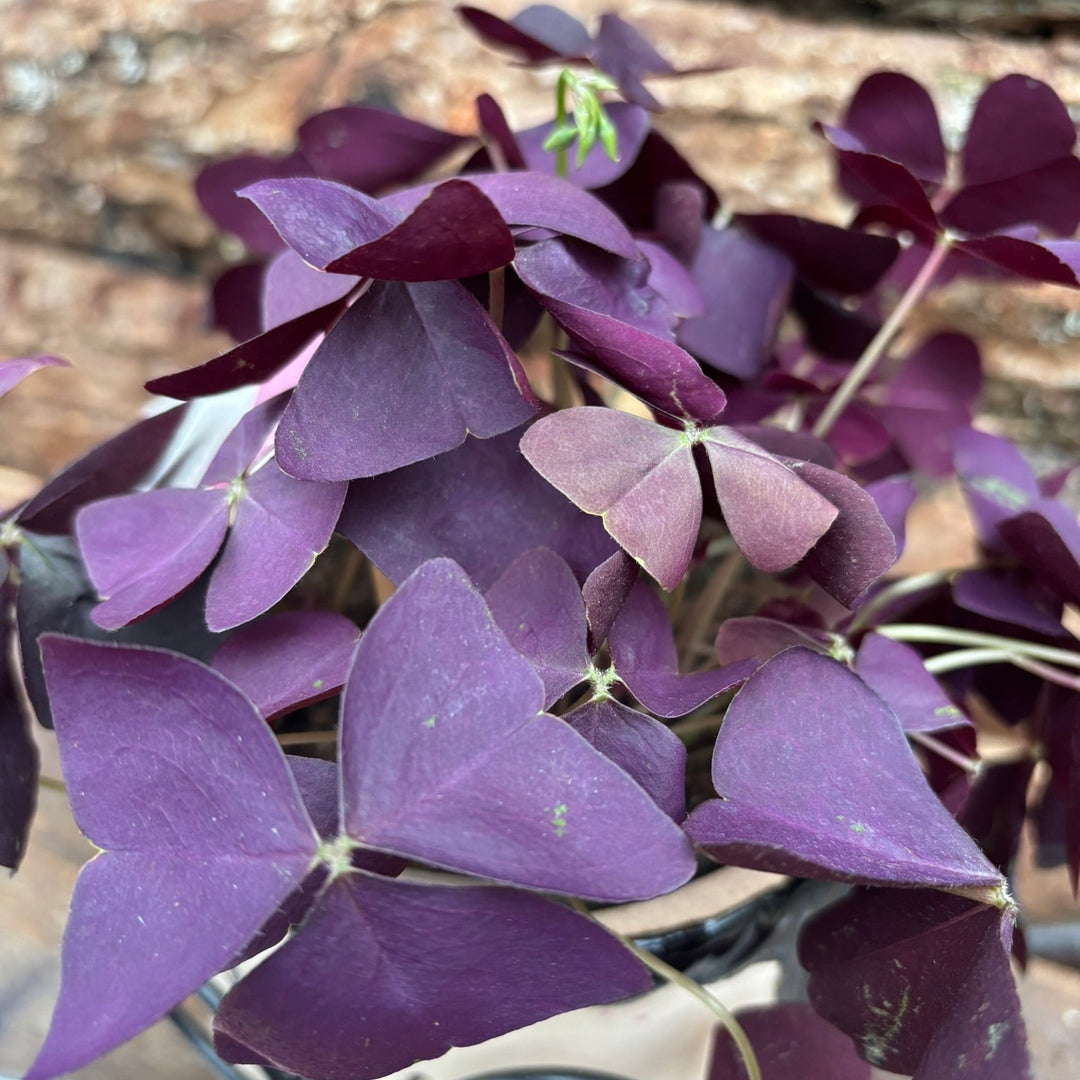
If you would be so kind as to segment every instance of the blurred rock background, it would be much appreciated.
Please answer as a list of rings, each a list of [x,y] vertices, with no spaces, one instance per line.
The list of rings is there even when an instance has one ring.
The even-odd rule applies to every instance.
[[[536,124],[550,115],[556,72],[517,69],[482,46],[456,21],[450,0],[0,0],[0,357],[46,351],[69,358],[76,367],[36,373],[0,404],[0,510],[30,492],[54,469],[130,422],[145,401],[144,380],[209,358],[228,343],[204,327],[204,302],[211,275],[240,253],[200,215],[191,181],[203,163],[240,151],[286,152],[299,122],[315,111],[351,101],[382,105],[456,131],[472,131],[474,97],[485,90],[508,104],[513,124]],[[1080,0],[780,0],[739,4],[697,0],[573,0],[573,12],[585,20],[611,8],[639,26],[664,54],[686,67],[727,60],[732,70],[651,84],[668,109],[658,122],[736,210],[780,209],[843,224],[850,211],[833,190],[830,155],[809,127],[814,118],[835,118],[864,74],[883,67],[903,70],[929,86],[950,133],[958,135],[984,82],[1018,70],[1049,82],[1080,118]],[[981,343],[989,380],[982,404],[984,425],[1017,438],[1045,466],[1078,456],[1080,443],[1080,294],[1053,287],[998,287],[959,283],[936,295],[913,332],[944,326],[968,332]],[[1074,1078],[1080,1054],[1080,978],[1041,961],[1024,990],[1042,1080]],[[43,816],[35,848],[16,884],[15,940],[54,958],[67,893],[43,908],[26,874],[57,880],[61,864],[73,871],[83,851],[63,819]],[[164,1029],[84,1073],[88,1077],[204,1075]],[[0,1057],[0,1072],[23,1068],[44,1030],[52,990],[45,984],[33,1022]],[[1029,888],[1037,913],[1047,920],[1076,912],[1059,873]],[[925,530],[950,538],[960,510],[948,498],[927,504]],[[527,0],[486,0],[485,7],[509,16]],[[942,565],[956,565],[953,550],[942,553]]]

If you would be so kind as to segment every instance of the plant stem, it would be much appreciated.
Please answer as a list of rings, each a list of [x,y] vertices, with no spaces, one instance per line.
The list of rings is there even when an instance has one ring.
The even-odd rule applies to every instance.
[[[932,736],[920,731],[907,731],[907,735],[910,740],[919,744],[972,775],[976,774],[979,770],[980,765],[978,760],[963,754]]]
[[[337,730],[330,731],[294,732],[279,734],[276,738],[280,746],[302,745],[309,744],[324,744],[336,742],[338,737]]]
[[[925,624],[891,624],[878,627],[877,632],[894,640],[913,642],[986,648],[1004,653],[1010,658],[1014,656],[1028,657],[1069,667],[1080,668],[1080,653],[996,635]],[[983,663],[995,661],[983,659]]]
[[[744,1063],[748,1080],[761,1080],[761,1071],[752,1046],[744,1030],[730,1010],[706,988],[651,953],[641,948],[631,940],[620,935],[615,935],[645,966],[662,979],[685,990],[694,996],[708,1008],[731,1037]],[[604,927],[611,934],[610,928]]]
[[[841,414],[858,392],[894,339],[913,308],[926,292],[952,247],[952,238],[944,233],[940,235],[922,267],[882,326],[834,393],[812,429],[812,434],[820,438],[825,438]]]
[[[39,789],[45,789],[59,792],[66,795],[66,786],[62,781],[42,775],[38,776],[38,785]]]
[[[566,122],[566,92],[571,72],[564,70],[560,73],[557,85],[556,96],[556,115],[555,130],[561,130]],[[568,147],[561,144],[555,151],[555,168],[556,176],[563,179],[568,179],[569,170]]]
[[[954,670],[987,664],[1008,663],[1070,690],[1080,690],[1080,679],[1049,664],[997,648],[972,648],[957,650],[927,659],[923,662],[929,672],[936,675]]]
[[[857,611],[846,631],[847,636],[852,635],[867,626],[874,615],[896,600],[949,581],[954,571],[932,571],[898,579],[888,583]]]
[[[505,267],[498,267],[488,273],[489,285],[488,312],[492,322],[501,333],[503,327],[505,304]]]
[[[745,558],[739,548],[733,548],[723,559],[713,572],[704,588],[686,614],[680,629],[677,645],[677,653],[685,659],[688,653],[708,631],[720,605],[745,564]]]

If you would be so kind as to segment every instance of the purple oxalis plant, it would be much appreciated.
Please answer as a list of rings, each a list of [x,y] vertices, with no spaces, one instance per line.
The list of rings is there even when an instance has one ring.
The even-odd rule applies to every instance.
[[[561,66],[553,122],[518,131],[490,96],[477,100],[477,136],[458,135],[361,105],[308,119],[291,154],[211,164],[195,184],[204,209],[250,253],[214,287],[213,318],[238,340],[226,353],[149,385],[182,404],[144,421],[70,465],[0,525],[0,863],[17,868],[33,811],[38,767],[25,704],[54,731],[77,824],[100,852],[79,873],[63,947],[61,989],[51,1027],[27,1080],[45,1080],[79,1068],[144,1029],[222,972],[235,972],[213,1020],[219,1058],[326,1080],[377,1077],[566,1011],[645,993],[654,974],[687,984],[655,941],[638,943],[605,929],[603,907],[662,897],[720,863],[834,884],[805,918],[779,1003],[723,1019],[711,1056],[712,1078],[869,1077],[871,1065],[914,1076],[1012,1080],[1031,1071],[1009,958],[1018,913],[1008,885],[1038,759],[1052,776],[1039,792],[1042,854],[1080,873],[1080,646],[1062,618],[1080,599],[1080,526],[1061,498],[1068,474],[1037,478],[1014,446],[971,426],[981,378],[976,344],[947,332],[893,353],[906,316],[926,292],[968,272],[1077,285],[1080,164],[1069,114],[1048,86],[1013,74],[986,89],[955,162],[947,154],[928,92],[896,72],[869,76],[837,126],[821,126],[857,215],[849,226],[777,214],[717,216],[720,198],[653,124],[660,107],[645,80],[683,74],[615,13],[591,30],[554,6],[533,5],[507,21],[474,6],[458,9],[471,29],[522,64]],[[980,541],[980,563],[943,573],[890,578],[917,488],[955,474]],[[1013,756],[982,763],[973,700],[1017,732]],[[0,363],[0,392],[60,360],[37,356]],[[472,149],[457,175],[447,174],[447,154]]]

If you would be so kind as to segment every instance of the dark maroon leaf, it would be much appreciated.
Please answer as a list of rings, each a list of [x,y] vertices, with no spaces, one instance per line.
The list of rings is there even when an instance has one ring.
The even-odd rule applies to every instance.
[[[997,530],[1003,521],[1016,515],[1041,497],[1038,486],[1030,467],[1015,446],[1007,440],[969,428],[953,433],[955,468],[982,544],[994,550],[1001,550],[1002,541]]]
[[[686,750],[678,736],[662,723],[608,697],[595,698],[566,714],[563,719],[601,753],[631,776],[675,822],[682,822],[685,817]]]
[[[343,779],[343,824],[351,837],[380,850],[527,887],[605,900],[647,898],[672,890],[691,876],[694,860],[684,837],[631,780],[561,721],[543,712],[543,687],[528,661],[514,650],[463,571],[448,559],[424,563],[378,611],[361,639],[343,699],[340,760]],[[385,783],[387,774],[399,778],[392,786]]]
[[[1074,514],[1061,504],[1052,500],[1039,499],[1021,513],[1000,523],[999,530],[1006,543],[1027,569],[1033,571],[1066,603],[1080,604],[1080,527]]]
[[[851,1037],[865,1060],[888,1071],[914,1075],[915,1080],[937,1080],[944,1077],[978,1080],[1022,1080],[1031,1076],[1025,1033],[1008,957],[1013,915],[975,901],[931,890],[857,890],[813,920],[803,931],[799,960],[810,972],[809,996],[816,1011]]]
[[[649,262],[648,285],[657,292],[678,320],[702,316],[705,311],[705,302],[701,292],[690,273],[676,257],[659,244],[646,240],[638,240],[638,246]]]
[[[1003,874],[1007,874],[1017,853],[1024,824],[1027,817],[1027,793],[1035,763],[1032,757],[1025,760],[983,763],[972,784],[970,792],[958,817],[962,826],[978,842],[981,849]]]
[[[962,711],[949,699],[936,680],[927,670],[920,655],[909,646],[878,634],[868,634],[862,641],[853,668],[866,684],[882,697],[897,716],[903,730],[928,732],[970,723]]]
[[[346,483],[312,483],[284,474],[272,460],[244,481],[243,492],[235,502],[235,515],[220,561],[215,566],[207,593],[206,618],[210,630],[227,630],[251,620],[278,602],[303,577],[326,546],[337,523],[347,490]]]
[[[493,146],[497,148],[506,167],[516,169],[529,168],[522,153],[519,136],[513,132],[501,108],[491,95],[481,93],[476,100],[477,119],[484,145],[477,152],[462,171],[468,172],[474,169],[481,171],[493,168]]]
[[[857,1056],[850,1039],[818,1016],[805,1002],[781,1002],[773,1005],[741,1010],[735,1015],[754,1048],[763,1080],[871,1080],[871,1066]],[[707,1080],[743,1080],[745,1073],[741,1056],[729,1034],[722,1028],[717,1028]]]
[[[944,886],[1001,884],[999,876],[930,790],[893,711],[847,667],[808,649],[791,648],[775,656],[752,676],[728,708],[713,754],[713,782],[721,798],[704,803],[691,814],[686,827],[691,839],[717,861],[806,877],[864,883]]]
[[[351,105],[322,112],[305,121],[297,131],[298,147],[317,175],[369,193],[376,193],[389,187],[409,182],[421,175],[468,138],[384,110],[358,105]]]
[[[617,549],[599,520],[584,513],[538,474],[518,450],[521,428],[490,439],[467,439],[461,447],[440,456],[372,479],[353,481],[338,528],[394,583],[400,583],[425,560],[445,555],[458,562],[481,588],[489,587],[518,556],[538,545],[549,548],[566,559],[580,582]]]
[[[220,675],[186,658],[163,652],[93,644],[51,636],[42,645],[65,782],[77,823],[91,841],[105,850],[80,871],[63,944],[60,995],[46,1042],[27,1076],[39,1080],[72,1071],[147,1027],[223,967],[306,874],[315,854],[317,838],[280,749],[254,707]]]
[[[615,618],[639,575],[638,564],[620,547],[615,553],[598,565],[588,576],[582,588],[582,593],[586,606],[586,614],[588,625],[588,645],[590,654],[595,652],[607,637]]]
[[[1061,236],[1071,235],[1080,223],[1080,161],[1072,155],[1077,135],[1067,108],[1049,86],[1025,75],[1013,74],[992,83],[981,96],[969,126],[962,153],[963,187],[942,212],[942,220],[952,227],[979,234],[994,232],[1019,224],[1036,223]]]
[[[927,91],[915,80],[901,73],[883,71],[871,74],[860,85],[848,106],[842,127],[858,139],[867,150],[900,163],[923,182],[936,185],[945,179],[946,155],[935,107]]]
[[[839,512],[834,521],[800,563],[800,568],[845,607],[853,608],[865,591],[891,567],[897,558],[895,539],[892,531],[882,517],[873,498],[853,480],[839,473],[808,462],[792,463],[792,467],[800,478],[827,499]]]
[[[667,590],[675,588],[689,565],[700,524],[702,499],[690,443],[685,433],[664,428],[638,417],[601,407],[585,407],[558,412],[536,421],[521,441],[521,451],[539,473],[587,513],[600,515],[609,534]]]
[[[33,356],[16,358],[0,361],[0,398],[31,373],[46,367],[70,366],[70,362],[59,357],[41,354]]]
[[[237,630],[214,655],[212,665],[247,695],[267,720],[338,692],[343,687],[360,630],[348,619],[334,611],[296,611],[269,615]]]
[[[284,245],[277,231],[256,207],[237,194],[239,190],[259,181],[285,178],[313,176],[314,170],[302,154],[295,152],[285,157],[273,158],[255,154],[243,155],[207,165],[196,177],[194,187],[201,207],[220,229],[239,237],[251,252],[264,255],[279,251]]]
[[[616,132],[618,153],[618,159],[613,162],[599,141],[590,149],[581,165],[577,165],[576,154],[568,154],[567,180],[587,190],[602,187],[619,179],[633,164],[649,131],[649,113],[637,105],[621,102],[614,102],[606,106],[606,112]],[[556,158],[554,153],[543,148],[543,143],[555,128],[553,121],[517,133],[516,140],[523,158],[522,166],[532,170],[551,175],[556,175]],[[567,122],[573,122],[571,113]]]
[[[719,694],[733,689],[751,675],[757,666],[756,660],[743,660],[722,668],[679,675],[676,647],[668,613],[659,597],[643,582],[639,581],[630,592],[610,630],[609,641],[613,666],[618,676],[639,702],[656,715],[667,718],[684,716]]]
[[[565,561],[549,549],[537,548],[520,555],[486,592],[485,599],[496,622],[516,649],[529,660],[545,686],[545,707],[550,707],[564,694],[584,678],[590,663],[590,655],[587,649],[587,628],[582,591],[573,572]]]
[[[1051,768],[1051,786],[1063,811],[1064,843],[1070,879],[1075,897],[1080,879],[1080,698],[1071,693],[1065,701],[1055,700],[1056,708],[1047,710],[1041,733],[1046,759]]]
[[[263,282],[265,265],[262,261],[245,263],[229,267],[219,275],[212,287],[210,302],[210,325],[214,328],[223,330],[239,343],[259,334],[263,328],[261,315]]]
[[[640,259],[640,253],[626,225],[597,198],[569,181],[537,172],[506,172],[490,174],[472,174],[467,179],[468,184],[476,187],[490,200],[507,225],[528,227],[547,230],[584,241],[616,255],[632,260]],[[382,205],[400,211],[412,211],[432,188],[431,184],[396,193],[384,199]]]
[[[896,544],[897,559],[903,553],[906,539],[905,527],[907,514],[915,499],[917,489],[908,477],[890,477],[890,478],[865,485],[864,489],[874,500],[882,517],[893,533]]]
[[[690,265],[696,253],[702,231],[706,226],[706,192],[701,184],[688,180],[673,180],[659,186],[655,196],[655,230],[674,254],[686,265]]]
[[[649,988],[649,975],[617,941],[585,918],[549,901],[514,890],[415,885],[352,873],[334,881],[296,936],[239,983],[224,999],[215,1018],[216,1045],[229,1061],[263,1060],[314,1080],[367,1080],[443,1053],[452,1046],[473,1044],[572,1008],[624,998]],[[461,971],[470,972],[470,992],[460,992]]]
[[[558,60],[585,59],[592,48],[592,41],[585,27],[571,16],[553,5],[537,4],[528,6],[508,21],[477,7],[460,4],[455,10],[486,43],[496,48],[505,48],[519,54],[520,59],[527,63],[536,64]]]
[[[957,251],[972,255],[1010,274],[1042,282],[1049,282],[1071,287],[1080,287],[1080,242],[1067,240],[1037,243],[1026,238],[1006,235],[995,235],[958,241],[955,246]]]
[[[705,315],[684,321],[678,331],[678,342],[705,363],[723,372],[749,380],[759,374],[773,346],[781,318],[785,310],[792,278],[792,264],[787,257],[732,225],[721,231],[708,227],[702,228],[690,272],[705,302]]]
[[[773,214],[737,215],[736,220],[740,228],[782,252],[794,263],[798,276],[813,286],[845,295],[859,295],[873,288],[894,262],[900,250],[896,241],[892,238],[839,227],[791,215]]]
[[[825,358],[837,360],[856,360],[872,341],[880,326],[879,321],[866,311],[849,311],[837,298],[816,291],[800,281],[796,281],[792,293],[792,309],[801,321],[807,345]]]
[[[114,497],[84,506],[76,515],[75,526],[79,547],[89,576],[103,601],[93,611],[94,623],[106,629],[117,629],[161,606],[194,582],[217,554],[228,528],[229,502],[227,491],[168,488]]]
[[[82,506],[97,499],[128,492],[151,468],[172,437],[185,414],[185,407],[181,405],[139,422],[118,435],[102,443],[66,467],[52,479],[19,511],[17,519],[20,527],[36,533],[67,534],[72,531],[74,514]]]
[[[302,375],[277,432],[277,458],[282,468],[297,478],[326,482],[381,474],[445,452],[461,444],[469,433],[484,439],[516,427],[533,414],[535,403],[516,357],[484,311],[457,281],[419,283],[379,283],[359,299],[326,337]]]
[[[274,327],[202,364],[186,370],[150,380],[144,386],[150,392],[182,400],[219,393],[264,381],[292,360],[316,335],[329,327],[344,308],[344,300],[339,300]],[[341,275],[340,280],[351,292],[353,279]]]
[[[714,426],[706,431],[704,443],[724,520],[737,545],[754,567],[771,572],[786,569],[798,562],[829,529],[839,514],[836,507],[780,460],[731,428]]]
[[[471,182],[454,179],[432,186],[406,215],[385,201],[377,201],[350,188],[320,180],[300,178],[256,183],[244,189],[243,196],[252,200],[280,232],[286,243],[310,265],[336,273],[414,282],[450,279],[486,272],[513,260],[513,239],[493,203]]]

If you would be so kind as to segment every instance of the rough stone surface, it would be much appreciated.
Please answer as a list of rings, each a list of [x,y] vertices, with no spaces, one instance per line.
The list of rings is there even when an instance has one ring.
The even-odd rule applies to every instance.
[[[221,341],[202,332],[199,308],[208,275],[236,250],[215,236],[193,202],[190,179],[204,162],[240,150],[285,151],[297,123],[314,111],[350,100],[394,105],[406,113],[465,132],[473,126],[472,99],[485,89],[508,103],[515,123],[534,123],[549,115],[555,72],[517,69],[479,45],[456,21],[450,3],[439,0],[59,0],[49,4],[0,1],[0,356],[47,348],[74,359],[77,369],[39,373],[0,407],[0,466],[39,477],[125,422],[140,406],[144,378],[210,355]],[[964,35],[840,22],[802,22],[764,7],[685,0],[576,0],[575,11],[585,19],[614,6],[684,66],[725,59],[740,65],[728,71],[653,84],[669,111],[660,122],[737,211],[778,207],[842,223],[850,210],[832,190],[830,157],[809,126],[816,117],[834,117],[863,75],[882,66],[905,70],[930,86],[953,133],[961,129],[978,89],[989,79],[1018,69],[1049,81],[1070,104],[1080,106],[1080,41],[1063,35],[1046,42],[991,37],[983,29],[1004,27],[964,16]],[[980,337],[991,379],[983,402],[992,426],[1038,447],[1074,452],[1080,442],[1080,295],[1055,288],[990,288],[962,283],[940,294],[920,317],[921,327],[954,326]],[[922,18],[930,0],[890,1],[902,18]],[[882,5],[837,2],[830,6],[873,15]],[[520,0],[489,0],[488,7],[510,15]],[[960,11],[1011,7],[983,0]]]

